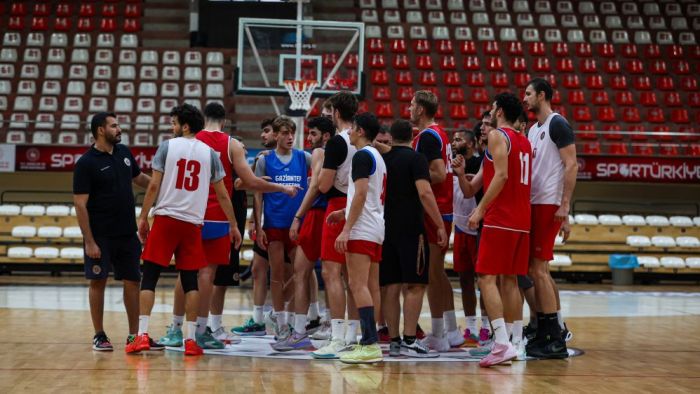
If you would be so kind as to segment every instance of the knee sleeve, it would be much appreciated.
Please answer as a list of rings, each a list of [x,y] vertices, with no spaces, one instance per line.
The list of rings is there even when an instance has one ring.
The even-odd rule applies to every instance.
[[[180,270],[180,278],[182,286],[184,293],[192,291],[198,291],[198,270]]]
[[[155,288],[162,270],[161,266],[149,261],[144,261],[142,271],[141,290],[146,290],[155,291]]]
[[[519,287],[524,290],[528,290],[534,286],[534,284],[532,280],[529,276],[525,275],[518,275],[517,278]]]

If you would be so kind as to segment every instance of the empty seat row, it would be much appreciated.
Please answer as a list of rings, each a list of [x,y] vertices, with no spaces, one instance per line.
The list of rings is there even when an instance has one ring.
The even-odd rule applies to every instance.
[[[69,17],[61,17],[53,18],[37,16],[29,18],[18,16],[11,16],[8,21],[7,28],[14,31],[22,31],[26,30],[35,31],[45,31],[52,30],[66,32],[74,31],[83,32],[91,32],[95,31],[108,32],[123,31],[127,33],[134,33],[141,31],[141,24],[139,19],[135,18],[126,18],[120,21],[113,17],[105,17],[100,19],[98,24],[97,18],[82,17],[75,21]]]
[[[25,16],[29,15],[38,16],[49,16],[54,15],[60,17],[71,17],[75,16],[86,17],[91,17],[97,15],[101,15],[107,17],[113,17],[119,15],[123,15],[129,17],[140,17],[142,12],[142,8],[139,0],[135,1],[131,0],[124,4],[120,4],[117,2],[108,2],[100,6],[90,3],[83,3],[79,5],[70,2],[62,1],[54,5],[49,3],[39,2],[32,5],[19,1],[12,2],[9,8],[9,15],[14,16]]]
[[[79,226],[72,226],[63,228],[56,226],[43,226],[39,227],[22,225],[13,227],[11,231],[11,236],[17,238],[31,238],[35,237],[44,238],[58,238],[62,237],[67,238],[82,238],[82,233]]]
[[[646,226],[665,227],[669,226],[680,227],[687,227],[700,226],[700,216],[692,219],[686,216],[672,216],[668,218],[664,216],[656,215],[650,215],[645,217],[640,215],[623,215],[621,218],[619,215],[605,214],[597,216],[589,214],[577,214],[573,217],[575,224],[588,225],[599,225],[597,224],[612,226],[626,225],[627,226]]]
[[[113,70],[115,66],[103,64],[98,64],[92,67],[91,75],[89,75],[88,66],[83,64],[74,64],[70,65],[67,76],[63,64],[49,64],[42,67],[35,64],[22,64],[19,74],[20,78],[28,80],[41,78],[41,68],[43,68],[43,78],[49,80],[57,80],[67,77],[72,80],[88,79],[90,77],[96,80],[110,80],[115,77]],[[117,80],[129,81],[138,78],[144,80],[155,80],[178,81],[182,79],[186,81],[203,81],[203,75],[202,68],[197,66],[187,66],[182,74],[178,66],[165,66],[161,68],[157,66],[147,65],[139,66],[138,73],[135,65],[122,65],[116,68],[116,76]],[[222,67],[211,66],[206,68],[204,75],[206,81],[221,81],[225,79],[224,71]],[[12,79],[18,75],[14,65],[8,64],[0,64],[1,79]],[[7,94],[7,87],[3,85],[0,89],[0,94]],[[6,86],[9,81],[0,82]]]
[[[178,65],[182,64],[180,51],[164,51],[161,56],[156,50],[142,50],[139,58],[136,51],[132,49],[120,49],[116,58],[114,50],[102,48],[95,51],[90,51],[86,48],[74,48],[70,50],[55,47],[46,49],[31,47],[24,48],[22,57],[18,57],[18,50],[13,47],[4,47],[0,52],[0,61],[4,63],[14,63],[21,59],[22,63],[39,63],[43,60],[49,63],[62,63],[69,59],[71,63],[88,63],[92,60],[99,64],[111,64],[115,62],[119,64],[159,64],[159,58],[163,58],[161,64],[166,65]],[[184,64],[190,66],[197,66],[202,65],[203,52],[195,51],[187,51],[184,55]],[[213,66],[224,64],[224,55],[219,51],[206,52],[206,64]],[[95,53],[91,59],[91,53]]]
[[[46,206],[42,205],[34,204],[21,205],[15,204],[0,204],[0,216],[28,216],[32,217],[43,216],[55,216],[59,217],[66,216],[76,216],[75,206],[61,205],[55,204]],[[141,212],[141,207],[137,206],[135,209],[135,215],[138,216]],[[250,209],[249,216],[252,211]]]
[[[651,246],[667,248],[677,247],[690,248],[696,248],[700,247],[700,241],[697,237],[689,236],[682,236],[674,238],[669,236],[654,236],[650,238],[646,236],[636,235],[631,235],[626,238],[626,242],[629,246],[638,247],[651,247]]]
[[[75,247],[65,247],[61,248],[51,247],[39,247],[34,249],[24,246],[13,246],[8,248],[7,257],[17,259],[27,259],[33,257],[43,259],[54,259],[58,258],[65,259],[84,259],[84,252],[83,248]]]
[[[140,45],[137,34],[124,33],[119,37],[118,46],[114,33],[101,33],[96,36],[95,43],[95,47],[110,48],[118,47],[123,48],[136,48]],[[74,34],[70,40],[67,33],[55,32],[50,34],[49,43],[49,47],[68,47],[71,42],[73,47],[93,47],[93,36],[88,33],[80,33]],[[18,47],[22,45],[22,35],[18,32],[6,32],[3,36],[3,47]],[[31,47],[39,47],[45,45],[45,37],[43,33],[38,33],[34,32],[27,35],[25,45]]]
[[[641,267],[646,268],[671,268],[676,269],[687,268],[691,268],[695,269],[700,268],[700,257],[688,257],[684,259],[680,257],[672,256],[665,256],[660,258],[653,256],[638,256],[637,259]]]
[[[56,144],[63,145],[89,145],[95,142],[89,131],[83,132],[81,138],[78,132],[72,131],[62,131],[54,138],[53,133],[48,131],[34,131],[29,138],[26,131],[21,131],[9,131],[7,134],[7,143],[20,144],[30,143],[40,145]],[[121,135],[121,143],[125,145],[142,146],[153,146],[155,141],[158,145],[163,141],[173,137],[173,135],[171,131],[158,133],[156,140],[153,135],[152,130],[156,127],[160,130],[171,130],[171,124],[161,122],[157,125],[153,123],[153,118],[150,117],[149,122],[140,123],[136,124],[136,130],[149,130],[147,131],[137,132],[132,135],[123,131]]]

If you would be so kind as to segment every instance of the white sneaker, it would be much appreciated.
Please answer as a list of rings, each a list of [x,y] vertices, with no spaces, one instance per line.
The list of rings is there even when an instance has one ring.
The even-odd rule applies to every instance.
[[[527,359],[526,354],[525,346],[526,344],[526,340],[523,340],[519,342],[512,345],[515,347],[517,355],[515,360],[520,361],[524,361]]]
[[[226,344],[238,344],[242,341],[238,336],[234,335],[227,330],[224,326],[220,326],[216,331],[212,332],[213,337],[218,340]]]
[[[458,327],[457,329],[446,333],[446,337],[448,340],[450,347],[458,347],[462,345],[465,341],[465,340],[460,328]]]
[[[404,341],[402,341],[400,345],[400,355],[411,357],[422,358],[432,358],[439,357],[439,353],[433,350],[428,349],[421,341],[416,341],[411,344],[409,344]]]
[[[310,338],[316,340],[329,340],[331,336],[331,327],[330,322],[323,322],[321,328],[320,328],[312,334],[311,334]]]
[[[434,350],[438,352],[445,352],[450,350],[450,344],[447,337],[437,337],[432,334],[428,334],[421,342],[424,346],[430,349]]]
[[[315,351],[311,352],[311,356],[316,359],[337,359],[341,356],[338,354],[346,348],[344,340],[340,339],[333,339],[329,344]]]

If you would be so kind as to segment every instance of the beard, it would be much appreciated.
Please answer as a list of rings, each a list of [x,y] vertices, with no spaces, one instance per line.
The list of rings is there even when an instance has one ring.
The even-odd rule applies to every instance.
[[[459,155],[466,156],[467,152],[467,147],[465,146],[462,147],[454,150],[455,155]]]
[[[120,134],[116,134],[112,135],[105,134],[105,140],[112,145],[114,145],[121,142],[121,136]]]

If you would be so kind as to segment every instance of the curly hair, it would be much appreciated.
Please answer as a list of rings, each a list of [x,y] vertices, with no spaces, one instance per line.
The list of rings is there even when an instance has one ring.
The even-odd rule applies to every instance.
[[[189,126],[191,134],[195,134],[202,130],[204,125],[204,118],[201,112],[195,107],[189,104],[185,103],[180,106],[176,106],[171,110],[170,115],[172,117],[177,117],[178,121],[181,125],[187,124]]]

